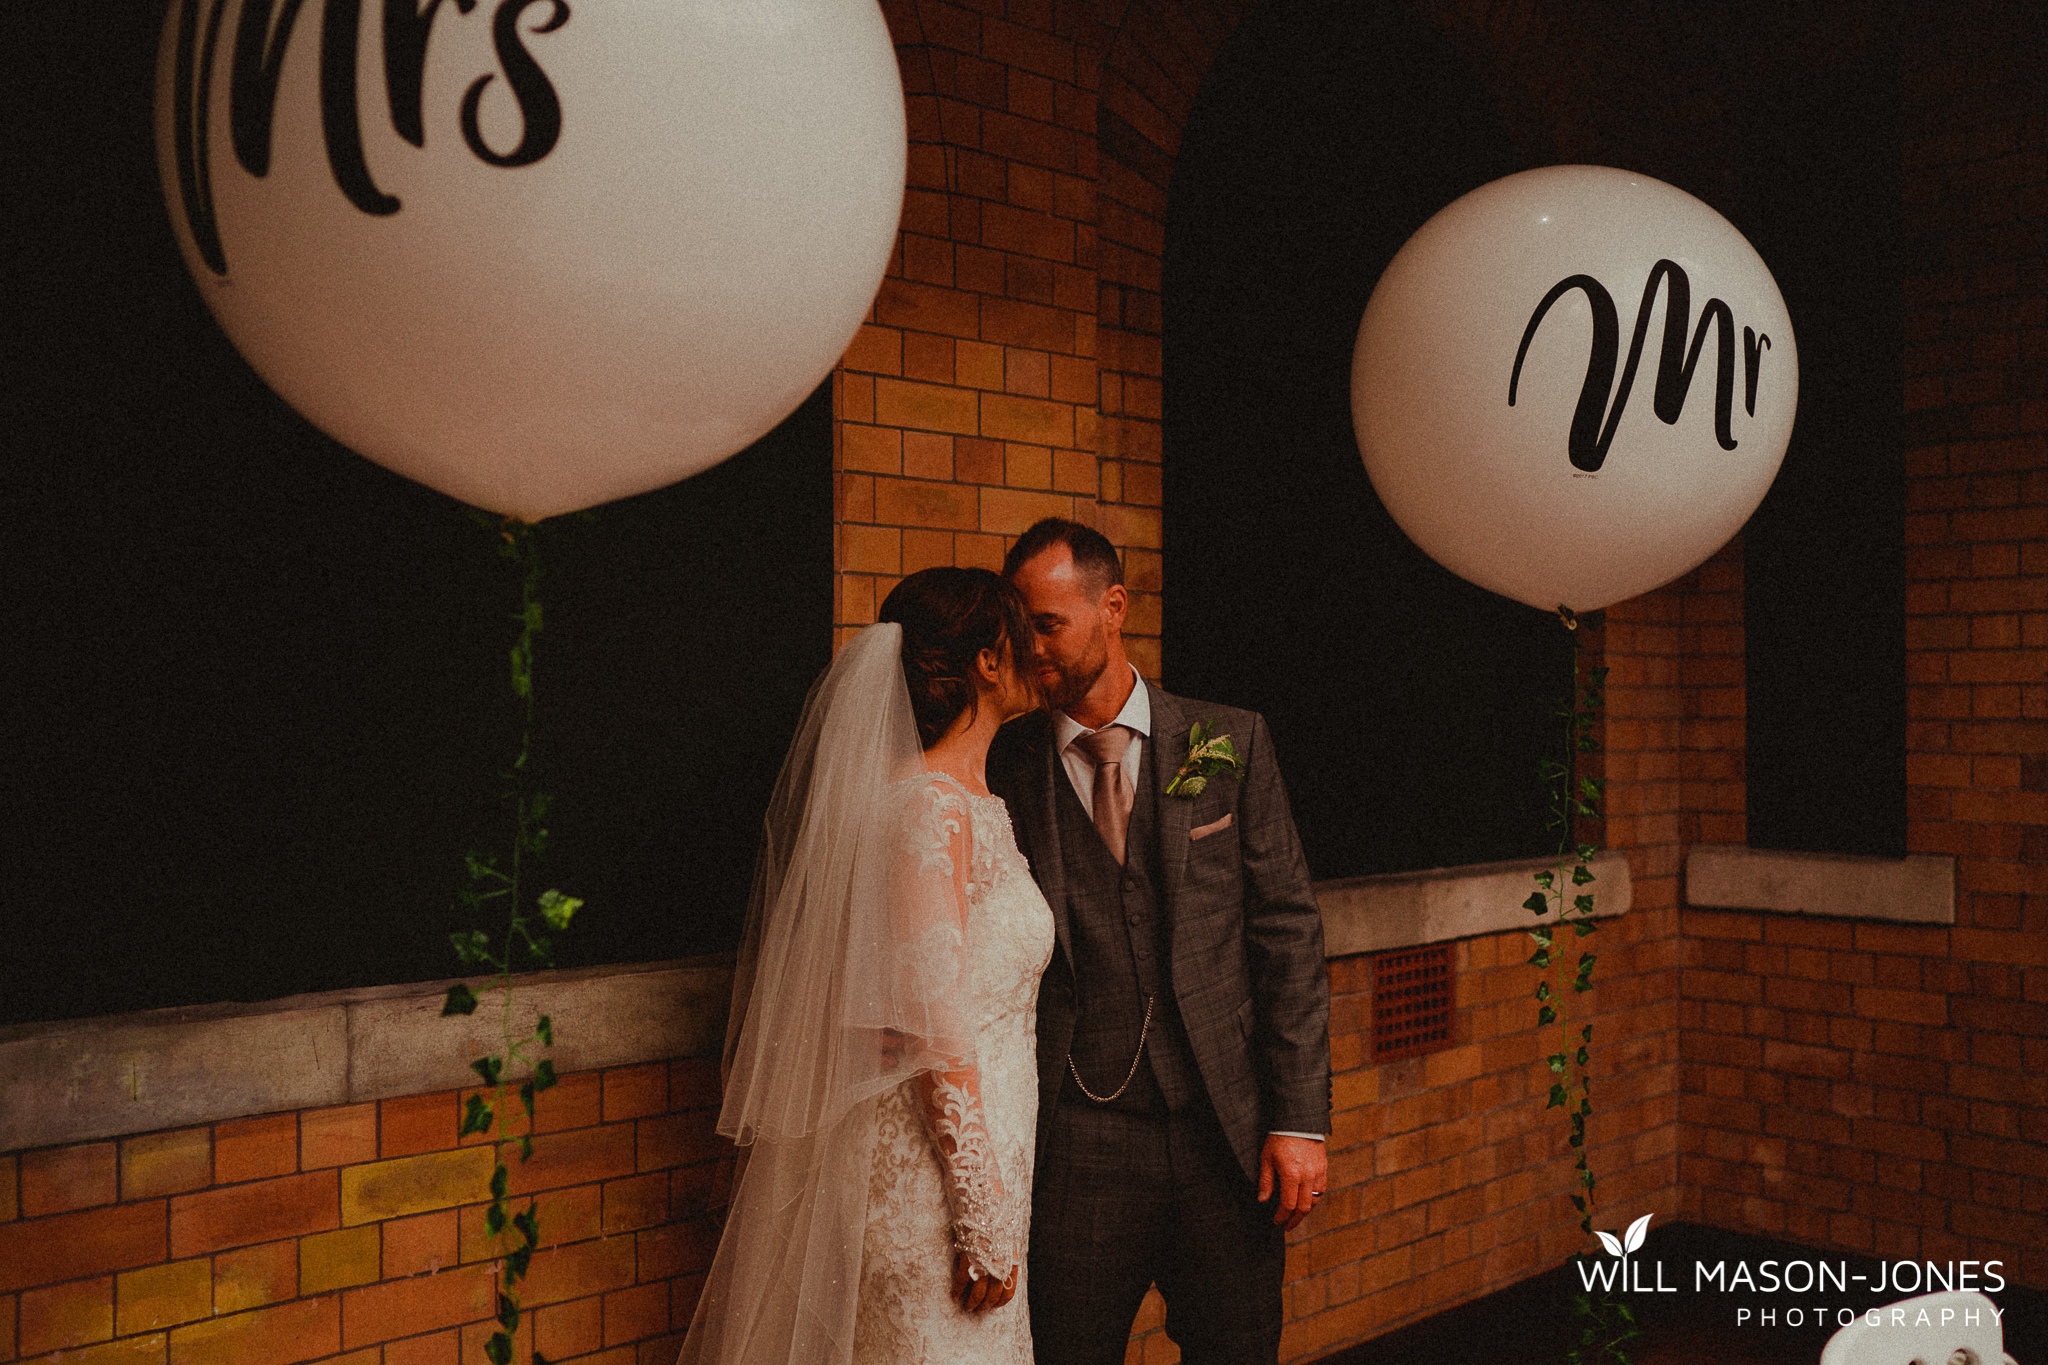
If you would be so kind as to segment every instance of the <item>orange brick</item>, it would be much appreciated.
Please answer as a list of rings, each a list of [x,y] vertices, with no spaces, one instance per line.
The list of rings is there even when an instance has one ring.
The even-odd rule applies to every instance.
[[[535,1347],[551,1360],[583,1355],[600,1349],[603,1344],[604,1300],[597,1295],[562,1304],[538,1309],[535,1314]]]
[[[902,471],[901,431],[894,427],[862,425],[846,423],[841,425],[841,465],[846,469],[886,474],[898,474]]]
[[[457,1365],[461,1360],[459,1331],[451,1330],[387,1342],[383,1347],[382,1365]],[[482,1360],[480,1353],[476,1358]]]
[[[955,382],[960,385],[982,390],[1001,390],[1004,386],[1004,347],[990,343],[961,340],[955,344]]]
[[[213,1310],[213,1277],[210,1259],[202,1257],[127,1272],[116,1278],[117,1332],[126,1337],[210,1316]]]
[[[111,1275],[22,1293],[18,1311],[20,1350],[23,1355],[36,1355],[69,1347],[105,1341],[113,1337],[114,1313],[114,1281]]]
[[[467,1364],[487,1361],[485,1351],[488,1340],[499,1330],[495,1321],[487,1320],[468,1325],[459,1330],[462,1342],[460,1359]],[[512,1360],[517,1361],[531,1360],[532,1348],[533,1320],[526,1316],[513,1336]],[[576,1365],[587,1365],[586,1361]]]
[[[0,1222],[11,1221],[19,1216],[17,1196],[18,1160],[14,1155],[0,1156]]]
[[[912,478],[950,481],[954,475],[953,447],[957,438],[935,433],[908,431],[903,433],[903,475]]]
[[[900,374],[902,333],[898,329],[864,324],[847,350],[841,363],[847,369],[890,375]]]
[[[631,1124],[610,1125],[554,1135],[536,1143],[532,1159],[523,1163],[514,1155],[510,1162],[510,1191],[516,1196],[538,1191],[591,1183],[634,1173],[634,1128],[658,1121],[650,1119]]]
[[[167,1357],[167,1336],[163,1332],[150,1335],[116,1340],[71,1350],[58,1356],[48,1357],[35,1365],[103,1365],[165,1365]]]
[[[118,1173],[117,1149],[114,1143],[99,1143],[26,1152],[20,1158],[20,1210],[23,1217],[32,1218],[113,1203],[117,1197]]]
[[[637,1127],[637,1171],[644,1172],[689,1164],[722,1156],[728,1148],[716,1132],[717,1112],[704,1110],[660,1119],[643,1120]]]
[[[1076,445],[1073,409],[1070,405],[1005,393],[986,393],[980,399],[980,435],[988,438],[1047,446],[1070,447]]]
[[[373,1102],[354,1105],[303,1111],[300,1116],[300,1160],[303,1170],[312,1170],[375,1160],[377,1156],[377,1107]]]
[[[955,438],[955,478],[962,483],[986,485],[1000,485],[1003,481],[1003,445],[999,442],[976,439]]]
[[[336,1175],[332,1170],[301,1174],[175,1197],[170,1203],[170,1237],[173,1256],[182,1257],[332,1229],[340,1223]]]
[[[596,1293],[624,1288],[634,1283],[636,1263],[634,1239],[621,1236],[581,1242],[545,1250],[535,1256],[522,1291],[523,1301],[534,1306],[565,1301]]]
[[[473,1147],[414,1155],[341,1170],[340,1176],[339,1222],[351,1226],[440,1209],[489,1198],[488,1184],[496,1160],[490,1147]]]
[[[868,526],[847,524],[840,527],[840,567],[843,571],[857,573],[892,574],[899,572],[901,563],[901,531],[893,526]]]
[[[299,1293],[311,1295],[373,1282],[380,1278],[383,1257],[379,1225],[370,1224],[307,1237],[298,1242]]]
[[[160,1200],[135,1204],[122,1204],[30,1222],[18,1221],[0,1225],[0,1293],[132,1268],[164,1260],[166,1244],[165,1207]]]
[[[601,1186],[592,1184],[566,1189],[553,1190],[539,1196],[529,1196],[514,1209],[522,1212],[528,1203],[535,1205],[543,1247],[601,1236]],[[465,1264],[495,1257],[517,1245],[519,1235],[509,1228],[497,1238],[487,1233],[487,1206],[476,1205],[458,1211],[460,1260]]]
[[[435,1271],[458,1263],[458,1215],[453,1209],[394,1220],[380,1224],[383,1235],[381,1274],[385,1278],[396,1278]]]
[[[885,378],[874,380],[874,420],[883,425],[951,433],[971,436],[977,434],[977,393],[971,389]]]
[[[170,1365],[293,1365],[340,1351],[340,1301],[333,1295],[225,1316],[172,1329],[170,1336]]]
[[[615,1346],[665,1334],[669,1327],[669,1284],[664,1280],[606,1294],[603,1299],[605,1346]]]
[[[884,524],[934,529],[975,530],[977,513],[975,488],[961,484],[877,477],[875,481],[876,519]]]
[[[496,1264],[486,1263],[344,1291],[341,1297],[342,1346],[351,1349],[378,1342],[435,1331],[486,1318],[495,1310]]]
[[[1005,484],[1011,487],[1039,489],[1050,489],[1052,482],[1052,453],[1047,447],[1005,443]]]
[[[459,1123],[459,1109],[456,1091],[445,1092],[380,1101],[379,1106],[380,1142],[379,1155],[386,1158],[448,1149],[456,1146]]]
[[[606,1235],[657,1225],[666,1221],[669,1215],[669,1174],[665,1171],[656,1171],[647,1175],[607,1182],[603,1188],[603,1228]]]
[[[904,336],[902,378],[950,386],[955,382],[954,338],[909,331]]]
[[[128,1200],[166,1196],[201,1188],[212,1183],[211,1130],[204,1128],[192,1128],[125,1139],[120,1145],[121,1199]]]
[[[298,1123],[296,1114],[282,1114],[235,1120],[218,1124],[215,1129],[214,1142],[215,1183],[222,1185],[289,1174],[298,1169]]]
[[[1078,494],[1092,499],[1098,492],[1098,460],[1092,452],[1077,450],[1056,450],[1053,454],[1054,464],[1052,486],[1057,492]]]
[[[1046,352],[1010,347],[1005,349],[1004,389],[1009,394],[1045,399],[1050,397],[1050,358]]]
[[[901,567],[906,576],[926,568],[952,565],[955,532],[912,528],[902,531],[903,558]]]
[[[1069,496],[1034,491],[1003,488],[989,488],[982,490],[980,531],[1007,535],[1020,535],[1038,520],[1048,516],[1072,517],[1075,501]]]
[[[602,1121],[602,1072],[584,1071],[563,1075],[558,1085],[536,1097],[535,1133],[550,1133],[591,1126]],[[518,1103],[515,1096],[512,1102],[516,1113]],[[523,1132],[523,1115],[518,1130]]]
[[[298,1241],[281,1240],[222,1253],[214,1257],[214,1312],[220,1313],[234,1312],[284,1301],[298,1296]]]

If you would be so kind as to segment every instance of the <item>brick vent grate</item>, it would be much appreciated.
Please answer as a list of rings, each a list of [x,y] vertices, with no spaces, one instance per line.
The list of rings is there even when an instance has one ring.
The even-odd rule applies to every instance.
[[[1373,958],[1372,1032],[1374,1061],[1381,1062],[1420,1055],[1450,1046],[1453,973],[1448,943],[1421,948],[1380,954]]]

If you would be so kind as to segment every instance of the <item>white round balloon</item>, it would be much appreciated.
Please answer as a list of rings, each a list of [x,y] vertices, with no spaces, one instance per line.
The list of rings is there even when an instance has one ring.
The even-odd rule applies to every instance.
[[[158,161],[179,242],[210,309],[256,371],[309,420],[372,460],[470,503],[529,521],[662,486],[724,459],[776,425],[831,371],[869,309],[892,249],[905,186],[906,117],[893,46],[875,0],[430,0],[393,7],[357,0],[173,0],[160,53],[157,94]]]
[[[1794,424],[1798,363],[1790,319],[1771,274],[1741,233],[1701,201],[1652,178],[1600,166],[1556,166],[1510,175],[1463,196],[1428,220],[1392,259],[1368,301],[1354,350],[1351,394],[1356,435],[1374,488],[1403,531],[1441,564],[1474,583],[1536,607],[1590,611],[1655,588],[1698,565],[1733,537],[1773,482]]]

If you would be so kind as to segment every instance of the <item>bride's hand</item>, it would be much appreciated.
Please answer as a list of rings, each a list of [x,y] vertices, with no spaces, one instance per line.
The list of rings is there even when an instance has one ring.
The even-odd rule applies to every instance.
[[[1006,1280],[998,1282],[988,1277],[975,1278],[970,1273],[970,1260],[963,1254],[956,1252],[952,1280],[953,1295],[968,1312],[980,1312],[1004,1306],[1014,1297],[1018,1278],[1018,1267],[1013,1265]]]

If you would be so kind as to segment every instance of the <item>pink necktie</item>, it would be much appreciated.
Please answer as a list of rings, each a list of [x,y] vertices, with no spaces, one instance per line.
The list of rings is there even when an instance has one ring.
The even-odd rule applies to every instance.
[[[1122,758],[1135,732],[1124,726],[1113,724],[1093,733],[1076,737],[1071,745],[1088,756],[1095,766],[1092,817],[1094,825],[1120,865],[1125,861],[1125,849],[1129,818],[1134,802],[1134,790],[1124,771]]]

